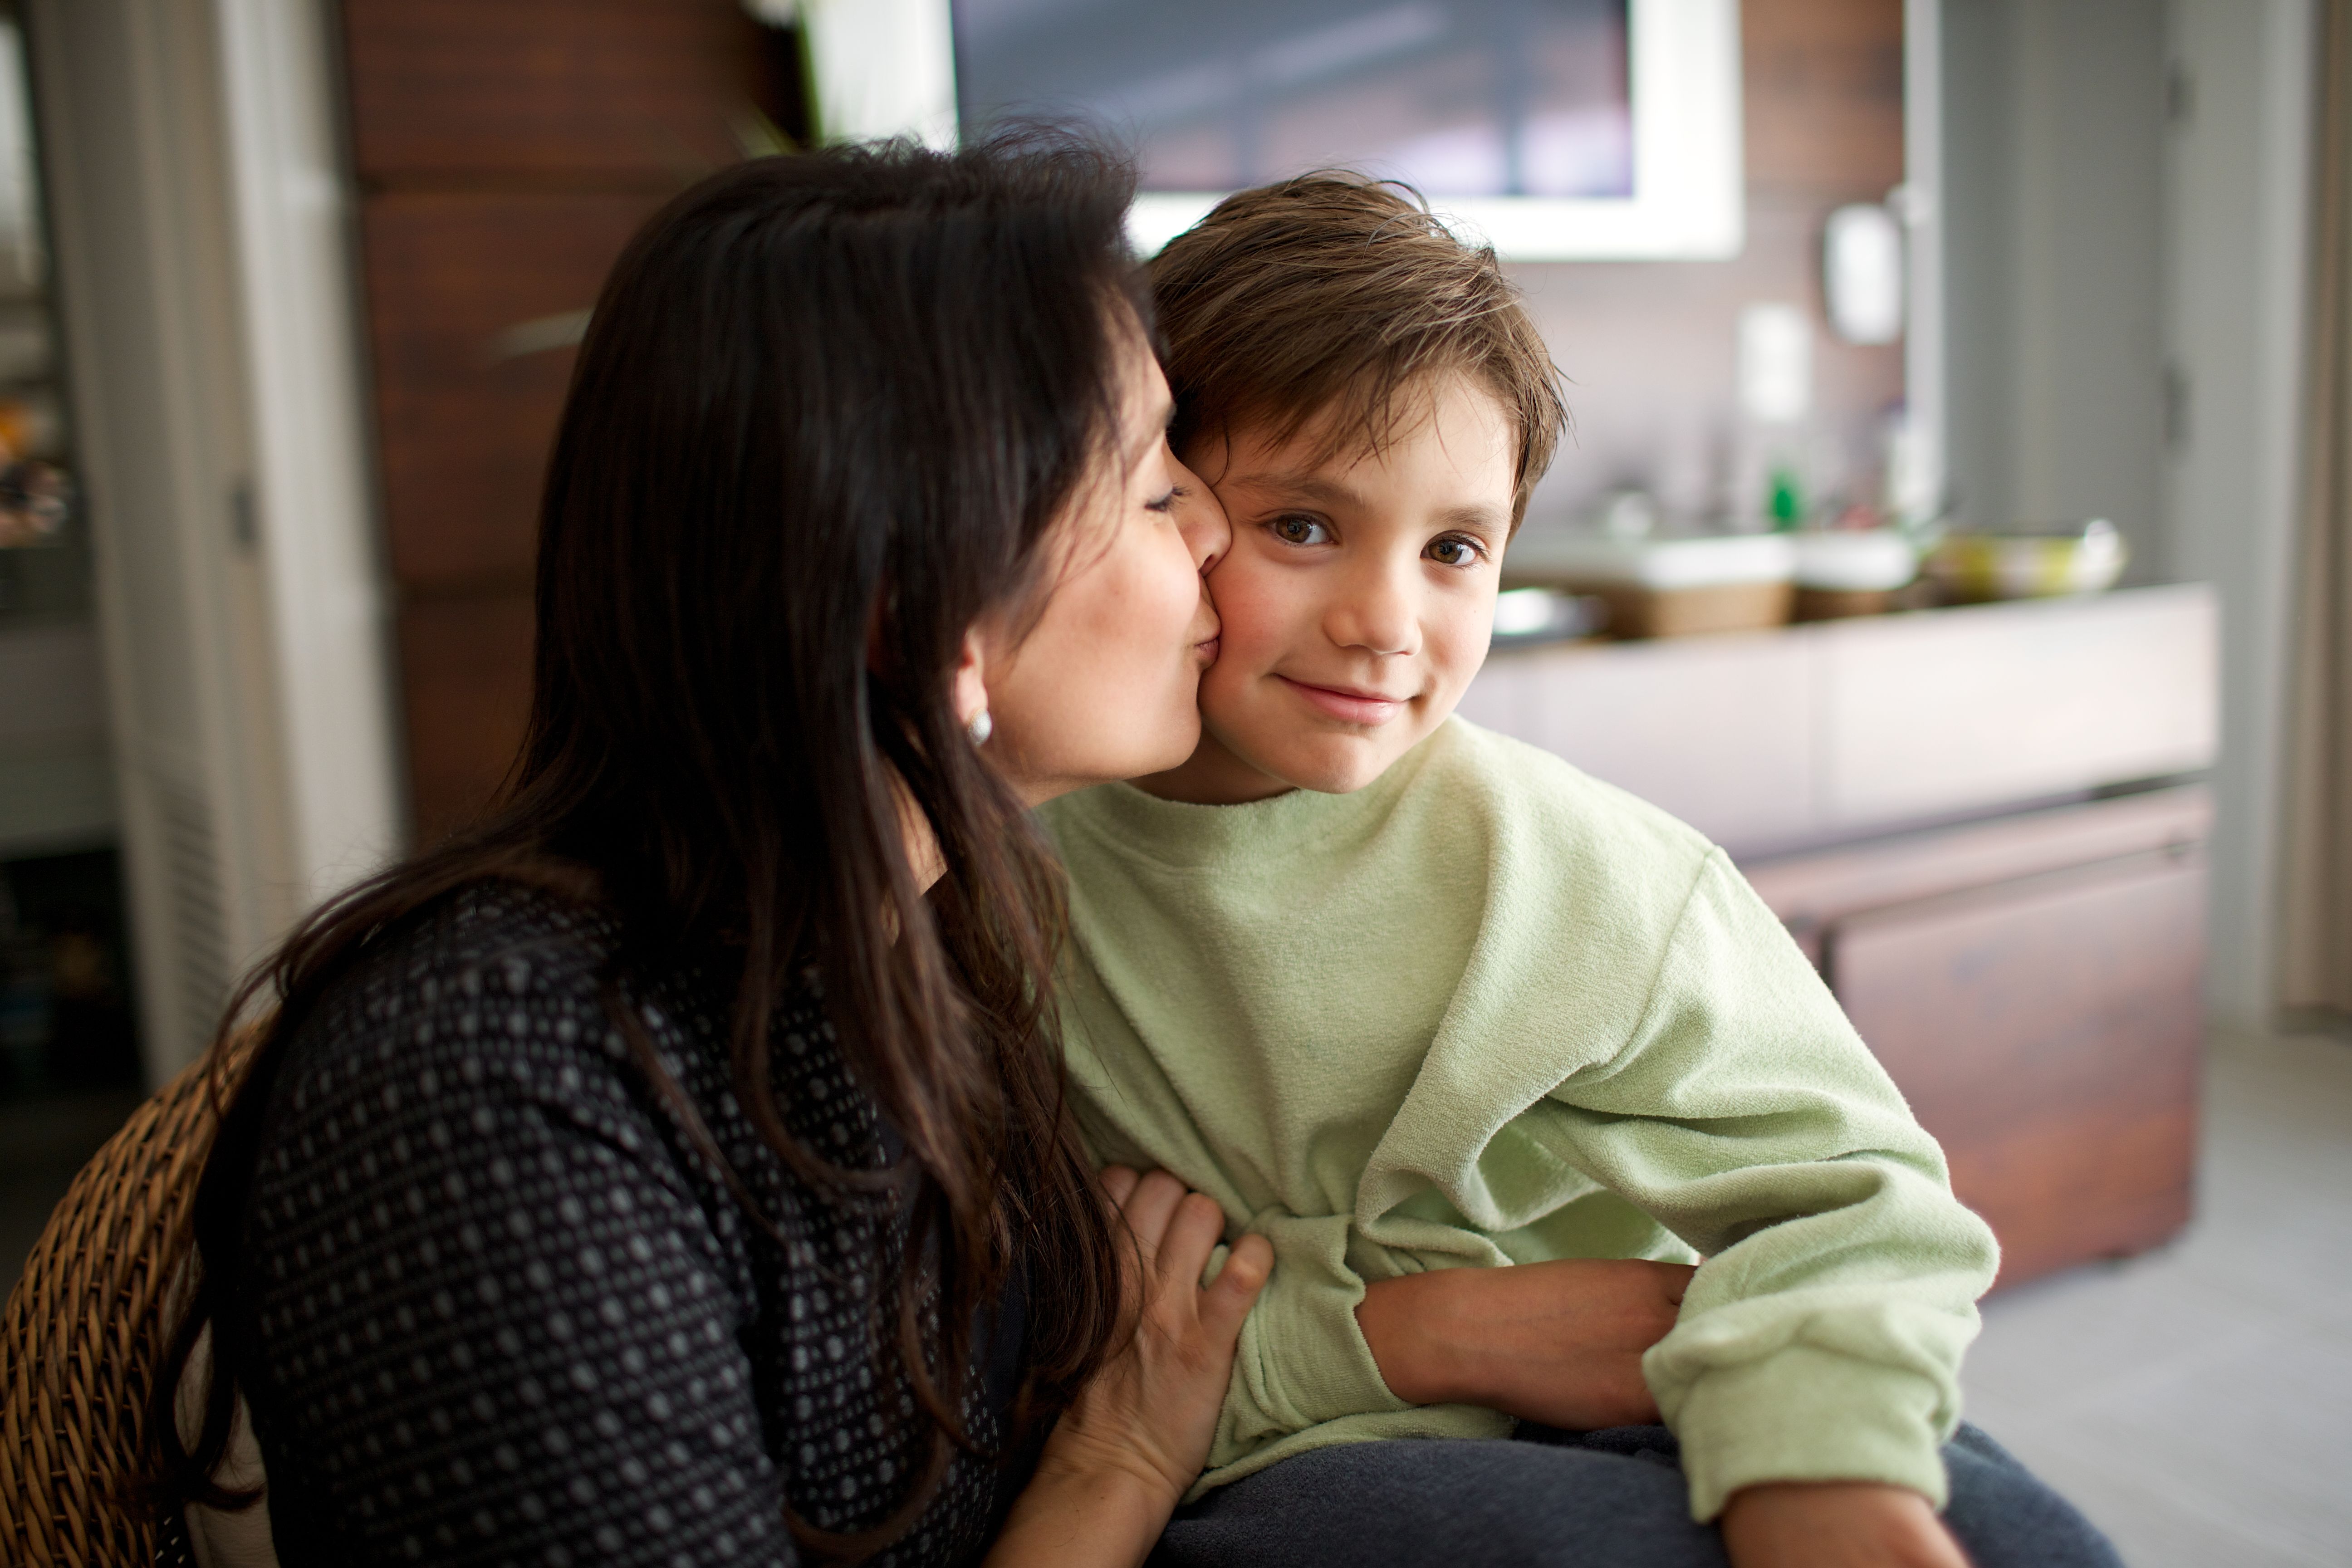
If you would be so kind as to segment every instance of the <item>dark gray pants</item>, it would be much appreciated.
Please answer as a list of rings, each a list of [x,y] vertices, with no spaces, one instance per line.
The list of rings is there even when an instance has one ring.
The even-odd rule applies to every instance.
[[[1286,1459],[1178,1511],[1149,1562],[1155,1568],[1316,1567],[1503,1568],[1556,1564],[1579,1568],[1726,1568],[1719,1532],[1691,1521],[1676,1439],[1662,1426],[1625,1427],[1577,1435],[1523,1426],[1512,1440],[1378,1440],[1316,1450]],[[1945,1521],[1978,1568],[2122,1568],[2101,1532],[1983,1433],[1964,1424],[1944,1451],[1952,1488]]]

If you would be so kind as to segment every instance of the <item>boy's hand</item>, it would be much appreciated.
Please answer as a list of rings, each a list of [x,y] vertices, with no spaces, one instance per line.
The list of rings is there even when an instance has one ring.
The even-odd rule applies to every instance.
[[[1358,1321],[1385,1381],[1396,1396],[1415,1404],[1459,1403],[1486,1406],[1517,1417],[1575,1431],[1656,1423],[1661,1417],[1641,1371],[1642,1354],[1672,1329],[1693,1268],[1636,1259],[1554,1260],[1504,1268],[1441,1269],[1370,1283],[1357,1310]]]
[[[1734,1568],[1969,1568],[1968,1559],[1923,1497],[1902,1487],[1864,1482],[1770,1483],[1742,1489],[1732,1496],[1719,1521],[1726,1549]]]

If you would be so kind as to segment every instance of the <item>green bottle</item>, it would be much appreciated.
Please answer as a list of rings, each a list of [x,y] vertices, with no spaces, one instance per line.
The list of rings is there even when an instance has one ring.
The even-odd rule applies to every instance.
[[[1792,468],[1785,464],[1776,464],[1770,470],[1767,512],[1771,521],[1771,532],[1789,532],[1796,530],[1804,514],[1804,507],[1801,480]]]

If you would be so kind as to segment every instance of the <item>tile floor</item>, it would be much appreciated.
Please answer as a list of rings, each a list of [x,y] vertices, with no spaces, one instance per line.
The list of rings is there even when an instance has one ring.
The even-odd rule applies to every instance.
[[[2223,1039],[2211,1053],[2200,1218],[2178,1243],[2139,1259],[2074,1271],[1994,1298],[1964,1375],[1969,1414],[2110,1531],[2130,1568],[2352,1568],[2352,1043],[2321,1038]],[[0,1113],[0,1280],[13,1287],[25,1256],[83,1155],[118,1124],[128,1107],[91,1103],[21,1119]]]
[[[2217,1039],[2210,1057],[2199,1217],[2177,1243],[2135,1260],[2073,1271],[1994,1298],[1985,1305],[1985,1331],[1963,1371],[1969,1415],[2108,1531],[2130,1568],[2347,1568],[2352,1563],[2352,1043],[2325,1038]]]

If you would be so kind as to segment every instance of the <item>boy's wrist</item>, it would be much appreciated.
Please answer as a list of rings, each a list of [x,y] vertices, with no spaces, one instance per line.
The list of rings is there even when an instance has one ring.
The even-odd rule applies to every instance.
[[[1395,1397],[1412,1405],[1483,1404],[1454,1325],[1457,1304],[1453,1277],[1463,1270],[1438,1269],[1368,1283],[1356,1312],[1358,1324],[1383,1380]]]

